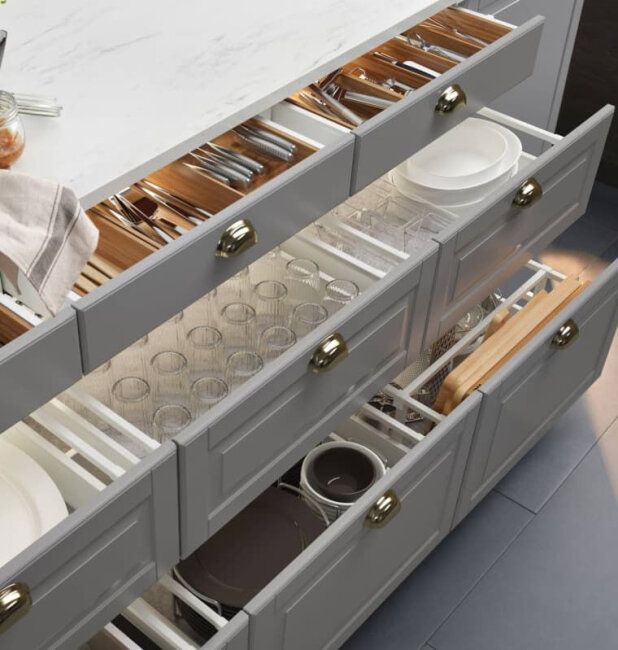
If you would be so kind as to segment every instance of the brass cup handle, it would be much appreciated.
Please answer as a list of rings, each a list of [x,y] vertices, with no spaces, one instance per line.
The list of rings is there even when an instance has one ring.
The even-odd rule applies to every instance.
[[[467,102],[467,97],[465,92],[458,84],[453,84],[445,89],[440,96],[434,110],[440,114],[448,114],[464,107]]]
[[[401,510],[401,504],[395,492],[390,489],[381,497],[374,504],[366,516],[365,521],[365,525],[370,528],[382,528],[388,524]]]
[[[524,182],[519,188],[512,203],[516,206],[524,208],[532,205],[542,198],[543,194],[543,190],[541,185],[535,178],[531,177]]]
[[[573,319],[569,319],[561,326],[551,339],[551,347],[558,349],[565,349],[575,342],[579,336],[579,328]]]
[[[346,358],[349,352],[346,342],[340,334],[336,333],[325,338],[314,352],[310,361],[310,367],[316,374],[330,370]]]
[[[14,583],[0,589],[0,635],[7,630],[30,611],[32,605],[32,601],[30,591],[27,585],[23,583]]]
[[[257,234],[255,229],[249,220],[242,219],[230,225],[223,233],[217,245],[216,254],[218,257],[227,258],[234,257],[239,255],[257,243]]]

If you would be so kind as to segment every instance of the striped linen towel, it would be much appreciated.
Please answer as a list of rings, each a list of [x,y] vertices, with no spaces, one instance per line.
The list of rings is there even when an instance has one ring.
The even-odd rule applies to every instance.
[[[0,171],[0,270],[6,274],[10,282],[17,286],[18,270],[27,278],[52,314],[57,313],[64,304],[68,294],[97,245],[99,233],[81,207],[73,191],[55,183],[12,171]]]

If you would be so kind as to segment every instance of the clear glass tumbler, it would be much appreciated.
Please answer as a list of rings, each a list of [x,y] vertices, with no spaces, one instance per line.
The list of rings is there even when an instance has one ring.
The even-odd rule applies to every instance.
[[[287,322],[287,318],[288,304],[287,300],[288,292],[287,287],[281,282],[274,280],[264,280],[255,285],[253,292],[258,328],[264,329],[274,325],[281,325]]]
[[[112,387],[112,407],[125,419],[137,427],[143,429],[148,428],[144,425],[148,424],[148,416],[150,412],[150,402],[149,397],[151,392],[151,388],[148,382],[140,377],[130,376],[126,376],[117,380]]]
[[[295,303],[312,302],[319,302],[321,297],[321,283],[318,264],[311,260],[302,258],[294,258],[287,263],[286,267],[285,280],[288,290],[291,302]]]
[[[155,439],[159,442],[163,442],[175,436],[187,426],[192,420],[191,412],[182,404],[171,403],[161,405],[154,413],[152,421]]]
[[[275,325],[264,330],[260,336],[259,351],[260,355],[265,363],[273,360],[282,354],[296,343],[296,335],[292,330],[285,326]]]
[[[306,302],[298,305],[293,310],[290,320],[290,327],[296,335],[298,340],[315,329],[328,318],[328,313],[325,307],[317,303]]]
[[[207,376],[203,376],[194,381],[191,388],[191,410],[195,418],[207,411],[227,396],[229,390],[226,382],[217,377]]]
[[[244,383],[260,371],[263,367],[263,360],[261,356],[252,351],[240,350],[230,355],[227,360],[225,379],[230,391]]]
[[[187,360],[185,356],[175,350],[165,350],[154,355],[151,360],[151,364],[153,387],[153,396],[156,407],[164,404],[183,403],[188,399]]]
[[[188,342],[188,354],[189,374],[193,379],[206,375],[222,376],[224,368],[224,352],[223,337],[220,330],[209,325],[200,325],[190,330],[187,336]]]
[[[356,298],[360,293],[359,288],[354,282],[344,279],[334,279],[327,284],[325,288],[325,296],[323,303],[331,316],[333,314]]]
[[[227,305],[223,308],[222,315],[222,331],[225,348],[228,352],[241,349],[250,350],[254,350],[256,346],[256,336],[257,332],[256,313],[254,308],[249,304],[242,302],[235,302]]]

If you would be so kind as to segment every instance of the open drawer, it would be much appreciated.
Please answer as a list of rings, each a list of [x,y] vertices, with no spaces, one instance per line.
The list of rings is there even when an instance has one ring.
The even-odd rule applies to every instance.
[[[482,406],[465,475],[455,522],[460,521],[489,491],[539,440],[555,420],[571,406],[598,377],[602,370],[618,324],[618,260],[603,272],[479,389],[483,396]],[[523,288],[533,293],[550,282],[559,283],[565,276],[539,265]]]
[[[99,247],[84,269],[69,298],[77,312],[84,371],[89,372],[247,264],[290,236],[349,196],[353,149],[353,137],[335,124],[324,125],[308,113],[297,110],[279,110],[275,107],[243,123],[284,141],[296,149],[290,160],[282,160],[254,147],[231,130],[209,141],[213,146],[234,151],[235,155],[248,156],[264,169],[241,187],[234,187],[185,165],[202,164],[189,154],[91,208],[88,213],[100,232]],[[41,311],[37,299],[27,290],[11,295],[35,312]],[[117,199],[119,195],[147,217],[154,215],[156,219],[137,218]],[[47,381],[58,394],[64,387],[49,373]],[[220,155],[205,143],[198,155]],[[116,327],[118,313],[123,315],[123,328]],[[9,334],[16,338],[20,332],[16,329]]]
[[[350,129],[356,137],[352,190],[354,194],[444,133],[533,74],[544,19],[538,17],[519,27],[464,9],[450,7],[436,14],[418,25],[410,26],[398,36],[377,46],[311,86],[292,95],[289,100],[311,112]],[[343,104],[343,112],[323,93],[327,91]]]
[[[152,252],[142,251],[142,259],[116,277],[74,303],[78,316],[84,371],[90,371],[277,244],[286,239],[348,196],[353,144],[352,136],[335,126],[320,130],[318,141],[304,135],[305,127],[313,134],[313,120],[310,115],[294,120],[295,131],[287,128],[286,113],[280,114],[277,122],[269,119],[275,108],[264,117],[255,118],[244,123],[294,145],[297,151],[291,161],[280,160],[253,148],[230,131],[211,141],[216,147],[224,147],[244,156],[249,156],[264,167],[264,174],[255,173],[248,187],[234,188],[185,165],[201,163],[190,154],[147,177],[147,192],[160,187],[173,194],[172,200],[159,192],[172,208],[192,217],[197,224],[195,228]],[[110,251],[108,256],[117,254],[116,223],[110,223],[108,201],[91,209],[97,224],[111,233],[100,244]],[[124,327],[116,328],[117,314],[123,314]],[[124,195],[134,202],[134,186]]]
[[[44,321],[41,316],[15,298],[15,291],[0,279],[0,430],[6,428],[61,391],[78,381],[82,373],[76,312],[69,308],[62,309],[54,318]]]
[[[125,644],[119,648],[150,648],[149,641],[166,650],[189,648],[242,650],[287,648],[294,650],[338,647],[353,631],[422,560],[450,530],[457,497],[480,402],[478,394],[469,399],[445,421],[428,413],[434,427],[428,434],[418,433],[395,418],[365,404],[355,416],[339,422],[325,441],[350,441],[364,446],[376,454],[385,467],[385,474],[342,515],[327,514],[291,477],[293,472],[287,473],[277,485],[313,505],[323,532],[239,611],[201,595],[180,576],[179,583],[167,575],[111,623],[120,628]],[[403,398],[399,404],[397,418],[418,404],[412,398]],[[237,540],[236,550],[246,556],[251,540]],[[110,645],[90,645],[88,650],[110,650]],[[120,634],[109,628],[97,637]]]
[[[137,353],[150,386],[158,381],[153,371],[156,357],[162,351],[184,360],[179,367],[179,391],[173,402],[186,417],[187,428],[170,433],[178,447],[179,460],[182,554],[188,554],[219,529],[327,433],[333,421],[351,413],[405,364],[406,358],[419,352],[427,312],[437,250],[433,241],[421,241],[416,255],[405,255],[375,242],[375,255],[392,265],[389,273],[320,240],[313,225],[217,288],[177,317],[149,334],[147,339],[113,359],[107,381],[110,387],[129,373],[125,361]],[[262,309],[254,301],[255,285],[262,281],[284,280],[290,264],[300,259],[319,266],[318,289],[310,289],[317,297],[334,278],[356,285],[360,295],[337,311],[316,305],[323,314],[319,322],[307,329],[299,320],[293,328],[299,339],[293,346],[264,364],[265,354],[258,362],[263,368],[243,384],[228,376],[231,353],[253,348],[250,339],[258,334],[243,330],[243,339],[235,342],[234,325],[225,317],[227,305],[247,304],[247,314]],[[220,328],[221,341],[211,376],[225,379],[225,397],[204,413],[195,401],[194,384],[200,377],[192,364],[199,364],[200,352],[193,344],[194,330],[212,330],[212,325]],[[160,399],[153,390],[135,424],[148,431],[156,421]],[[305,285],[290,281],[290,312],[303,304],[313,304],[304,297]],[[94,393],[101,392],[101,375],[93,374],[84,380]],[[122,407],[112,394],[110,403]]]
[[[3,555],[4,566],[0,566],[0,647],[10,650],[74,647],[73,639],[85,628],[94,629],[105,623],[119,603],[129,603],[178,559],[178,524],[176,451],[171,441],[160,445],[85,393],[77,385],[0,434],[0,452],[2,456],[3,514],[12,513],[13,530],[4,530]]]
[[[436,235],[435,239],[440,245],[440,253],[426,340],[431,340],[447,332],[470,307],[546,247],[561,233],[585,213],[614,111],[613,106],[606,106],[565,137],[558,136],[488,109],[480,110],[479,116],[499,123],[516,132],[523,133],[552,146],[536,158],[524,152],[520,158],[518,170],[512,178],[495,189],[487,198],[466,208],[449,208],[460,217]]]

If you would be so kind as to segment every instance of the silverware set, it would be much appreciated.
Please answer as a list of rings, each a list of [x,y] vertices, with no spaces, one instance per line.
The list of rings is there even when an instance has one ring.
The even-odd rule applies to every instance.
[[[398,101],[396,97],[391,98],[375,95],[370,87],[364,92],[344,88],[338,81],[339,74],[351,75],[404,96],[414,91],[414,87],[397,77],[395,71],[403,70],[417,74],[427,80],[437,79],[443,72],[434,69],[429,65],[405,58],[399,58],[381,50],[377,50],[369,53],[374,59],[393,67],[393,75],[377,78],[376,74],[369,75],[361,66],[345,72],[340,68],[331,73],[317,83],[312,84],[298,93],[298,97],[320,113],[336,119],[351,128],[358,126],[365,120],[348,105],[384,110]],[[413,48],[438,56],[455,64],[465,61],[469,56],[450,48],[430,41],[431,36],[420,33],[420,28],[428,27],[480,47],[488,46],[488,42],[473,35],[462,32],[460,26],[448,16],[443,17],[441,13],[439,18],[430,18],[409,33],[398,35],[396,39]]]
[[[189,154],[191,162],[184,161],[182,165],[198,174],[214,179],[228,186],[242,190],[247,190],[255,180],[256,175],[264,174],[267,168],[265,164],[245,153],[241,153],[232,148],[209,142]],[[231,131],[238,140],[249,149],[276,161],[291,163],[295,160],[298,148],[296,144],[282,136],[256,126],[245,124],[241,124]]]

